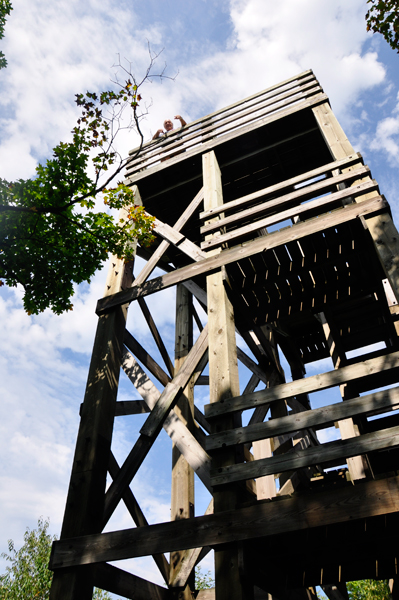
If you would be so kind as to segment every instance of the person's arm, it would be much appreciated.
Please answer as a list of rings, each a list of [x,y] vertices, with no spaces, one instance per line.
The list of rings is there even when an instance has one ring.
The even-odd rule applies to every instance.
[[[163,129],[159,129],[154,135],[152,139],[154,140],[159,138],[161,134],[165,133],[164,132]]]
[[[183,127],[187,125],[186,121],[179,115],[177,115],[173,118],[176,120],[179,120],[181,124],[181,127]]]

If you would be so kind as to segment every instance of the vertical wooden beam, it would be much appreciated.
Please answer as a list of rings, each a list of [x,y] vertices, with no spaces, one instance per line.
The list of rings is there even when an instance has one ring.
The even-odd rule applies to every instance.
[[[223,281],[223,272],[219,271],[207,277],[208,320],[209,336],[209,386],[211,403],[222,401],[240,394],[239,384],[233,308],[227,296]],[[247,589],[243,576],[242,557],[237,544],[230,544],[223,549],[215,549],[216,600],[248,600],[253,597],[253,590]],[[203,155],[204,197],[204,211],[223,205],[221,175],[214,151]],[[214,513],[237,508],[239,504],[239,491],[237,486],[228,485],[222,490],[214,492]],[[235,464],[235,448],[218,451],[213,457],[213,468]],[[238,426],[234,418],[230,415],[215,421],[213,431],[220,431]],[[218,253],[221,249],[215,249],[208,254]]]
[[[112,310],[109,314],[99,317],[81,416],[61,534],[60,539],[66,539],[101,532],[102,527],[106,481],[111,444],[120,369],[122,359],[123,343],[127,312],[127,305]],[[93,591],[93,571],[91,566],[55,571],[50,593],[50,600],[91,600]],[[133,261],[126,265],[123,260],[111,256],[105,291],[105,295],[111,295],[132,285]],[[135,185],[135,204],[141,204],[141,198]],[[118,217],[125,220],[127,213],[123,208]]]
[[[341,366],[345,366],[346,360],[345,354],[340,345],[339,336],[338,332],[334,330],[333,324],[328,322],[325,313],[319,313],[318,317],[321,323],[326,340],[335,370]],[[352,481],[365,478],[368,467],[366,459],[362,456],[347,458],[346,460]],[[346,439],[354,437],[358,435],[354,422],[352,418],[349,418],[338,421],[338,425],[342,439]],[[346,384],[340,386],[341,395],[343,400],[348,399]]]
[[[186,519],[194,516],[194,471],[174,443],[172,450],[172,478],[171,501],[171,521]],[[182,284],[178,284],[176,294],[175,356],[175,372],[178,372],[193,344],[192,294]],[[192,378],[177,403],[174,410],[181,420],[191,429],[194,422],[193,412],[194,408],[194,382]],[[180,568],[180,563],[186,554],[182,551],[175,551],[170,554],[170,583],[175,579],[175,574]],[[177,597],[181,600],[192,600],[192,592],[195,588],[193,571],[193,576],[189,578],[184,590],[180,590]]]
[[[364,221],[373,239],[378,256],[398,302],[399,302],[399,234],[393,222],[391,217],[387,212],[368,219]],[[326,143],[329,148],[334,159],[341,159],[355,152],[337,120],[328,103],[327,102],[318,106],[312,108],[315,117]],[[377,195],[377,192],[372,192],[356,199],[357,203],[365,200],[372,196]],[[344,171],[356,168],[355,164]],[[353,185],[358,183],[356,180]]]

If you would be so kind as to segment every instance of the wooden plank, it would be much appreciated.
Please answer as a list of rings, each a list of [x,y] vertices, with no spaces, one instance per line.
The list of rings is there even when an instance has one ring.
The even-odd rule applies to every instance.
[[[135,285],[141,285],[146,280],[157,265],[159,261],[168,248],[170,244],[164,240],[163,240],[160,245],[155,251],[135,280]],[[203,201],[203,187],[201,189],[190,203],[176,222],[173,228],[176,231],[180,231],[193,215],[202,201]]]
[[[207,489],[211,492],[210,479],[210,468],[211,460],[201,445],[173,409],[165,420],[163,427],[167,433],[174,441],[191,466]],[[125,351],[122,365],[127,375],[144,399],[150,410],[154,407],[160,396],[160,393],[155,386],[128,351]],[[203,421],[209,426],[204,417]]]
[[[399,251],[398,232],[392,220],[391,216],[387,213],[378,216],[366,224],[374,241],[377,254],[390,282],[398,303],[399,301],[399,271],[396,258]],[[346,155],[353,153],[353,149],[345,134],[327,102],[312,109],[321,131],[329,148],[333,156],[338,159],[342,158]]]
[[[167,384],[141,429],[139,437],[122,466],[118,476],[111,484],[105,495],[104,516],[104,526],[112,515],[124,492],[137,472],[152,446],[165,420],[194,371],[207,349],[208,345],[208,330],[206,326],[187,356],[185,362],[171,382]]]
[[[132,600],[172,600],[171,593],[169,590],[107,563],[95,565],[93,571],[94,585],[99,588]]]
[[[130,333],[126,329],[125,336],[125,343],[153,375],[165,386],[172,380],[170,378],[162,369],[151,357]],[[209,431],[209,425],[207,422],[205,417],[198,408],[194,405],[194,415],[199,424],[207,431]],[[205,368],[207,360],[204,358],[205,363],[201,368],[199,364],[200,372]],[[196,382],[200,374],[198,372],[195,377]],[[134,384],[140,393],[141,393],[135,382]]]
[[[317,316],[322,326],[326,341],[335,370],[346,364],[346,356],[342,345],[340,333],[337,329],[330,311],[328,311],[329,317],[328,321],[325,312],[320,312]],[[366,457],[360,456],[347,458],[347,464],[352,481],[365,478],[369,470],[369,466]],[[353,421],[350,414],[341,420],[337,419],[341,437],[341,439],[346,439],[354,437],[358,434]],[[347,397],[347,386],[345,384],[340,386],[340,393],[344,401]]]
[[[141,414],[150,412],[150,410],[146,403],[142,400],[126,400],[124,401],[117,401],[116,404],[115,416],[126,416],[136,414]]]
[[[233,307],[228,297],[223,281],[223,272],[220,271],[208,276],[206,281],[209,337],[209,397],[211,403],[218,403],[228,398],[240,393],[237,359],[237,349],[235,337],[235,328]],[[239,557],[236,545],[232,545],[224,548],[215,550],[215,579],[218,596],[218,600],[241,600],[245,597],[243,590],[244,582],[239,567]],[[213,150],[202,157],[204,184],[204,206],[205,210],[212,206],[217,206],[223,203],[221,173]],[[228,489],[213,494],[214,502],[214,512],[218,513],[238,505],[238,489]],[[234,464],[236,459],[234,450],[228,449],[213,457],[212,466],[217,468],[223,466]],[[235,417],[228,416],[218,421],[217,426],[221,430],[231,428],[239,415]]]
[[[176,588],[185,586],[190,575],[197,563],[200,556],[203,552],[203,548],[194,548],[194,549],[185,550],[183,558],[180,563],[179,568],[175,571],[174,578],[170,582],[171,587],[175,587]],[[204,515],[213,514],[213,498],[207,508]]]
[[[286,243],[297,240],[329,227],[333,227],[362,215],[367,215],[387,207],[388,205],[385,199],[379,196],[358,204],[354,204],[305,222],[299,223],[292,227],[256,239],[245,245],[225,250],[217,255],[176,270],[172,272],[147,282],[140,286],[134,286],[129,290],[115,294],[108,298],[103,298],[98,301],[96,314],[103,314],[115,306],[134,300],[139,297],[154,293],[199,275],[212,273],[221,267]]]
[[[227,213],[259,198],[278,193],[286,189],[290,189],[299,184],[333,170],[351,166],[355,163],[360,163],[362,158],[360,153],[355,153],[340,160],[332,162],[287,180],[278,183],[253,193],[231,201],[224,203],[222,207],[216,207],[200,213],[200,218],[204,220],[222,212]]]
[[[170,378],[165,372],[151,356],[141,345],[133,336],[128,330],[125,330],[124,339],[124,344],[144,365],[165,387],[171,380]]]
[[[232,111],[236,112],[235,109],[240,106],[244,105],[258,99],[263,96],[277,91],[290,85],[291,84],[297,86],[312,79],[317,82],[312,70],[308,70],[272,86],[248,97],[244,99],[222,108],[208,115],[190,123],[188,127],[190,129],[196,126],[201,127],[203,122],[211,119],[214,120],[215,118]],[[137,152],[138,148],[129,151],[129,156],[133,155]],[[144,145],[144,146],[153,144],[151,141]]]
[[[211,471],[211,482],[213,486],[251,479],[266,475],[289,471],[324,463],[338,462],[350,457],[368,453],[373,451],[391,448],[399,445],[399,426],[388,429],[366,434],[358,437],[335,441],[299,450],[295,447],[285,454],[247,463],[223,467]]]
[[[192,375],[193,375],[198,364],[208,349],[208,326],[205,326],[194,345],[190,350],[184,362],[173,379],[166,387],[140,431],[141,434],[152,437],[159,428],[159,423],[164,421],[165,415],[167,415],[170,409],[171,399],[173,395],[178,393],[184,389]],[[161,401],[162,396],[165,396],[165,402]],[[170,391],[166,391],[169,385]]]
[[[272,419],[268,421],[209,435],[206,440],[206,447],[207,451],[213,450],[226,446],[266,439],[311,427],[319,429],[331,426],[337,421],[358,415],[371,413],[378,414],[399,408],[399,387],[385,390],[361,397],[315,409]]]
[[[123,495],[123,500],[137,527],[142,527],[148,526],[148,523],[130,487],[128,487]],[[166,584],[168,585],[170,568],[167,560],[163,554],[154,554],[153,558]],[[108,465],[108,470],[112,479],[115,479],[119,475],[120,468],[111,450]]]
[[[54,542],[50,562],[50,569],[63,569],[68,567],[112,560],[120,560],[174,550],[182,550],[194,547],[207,546],[215,546],[231,542],[260,538],[339,523],[343,523],[374,516],[394,513],[399,511],[399,476],[375,481],[361,482],[355,486],[351,485],[309,495],[305,494],[287,498],[281,498],[267,502],[258,502],[254,505],[227,511],[220,514],[197,517],[186,522],[170,522],[154,525],[144,528],[136,528],[113,532],[83,536],[79,538],[58,541]]]
[[[122,306],[105,317],[99,317],[89,371],[75,451],[61,534],[61,539],[101,531],[103,507],[107,473],[107,460],[110,453],[123,345],[122,341],[125,327],[127,306]],[[54,574],[49,597],[53,600],[73,600],[77,597],[91,599],[93,591],[92,572],[85,570],[76,570],[66,574]],[[110,261],[105,294],[111,294],[130,285],[132,281],[133,261],[127,266],[123,260],[112,257]],[[119,214],[119,219],[127,220],[127,212],[124,208]],[[137,204],[142,203],[136,186],[134,190]],[[136,246],[136,240],[132,239],[133,251]]]
[[[150,312],[144,298],[139,298],[138,301],[140,307],[151,332],[166,366],[171,377],[173,377],[174,373],[174,368],[168,353],[161,337]]]
[[[319,85],[313,74],[310,71],[300,76],[292,78],[292,80],[287,81],[267,89],[252,96],[215,112],[202,118],[192,122],[179,133],[184,137],[193,131],[197,131],[201,133],[208,130],[208,124],[211,123],[211,129],[214,128],[215,123],[222,121],[227,117],[233,114],[237,115],[236,107],[240,106],[239,114],[245,106],[262,103],[264,100],[282,93],[282,89],[298,88],[310,82]],[[142,147],[140,156],[132,161],[128,162],[127,169],[130,170],[130,163],[136,164],[140,162],[142,155],[152,151],[155,142],[150,141]],[[137,153],[137,148],[129,152],[130,155]]]
[[[131,161],[127,166],[127,174],[131,174],[132,166],[145,164],[146,168],[151,168],[160,158],[160,154],[164,155],[168,151],[172,157],[174,151],[183,145],[186,150],[201,143],[205,143],[211,139],[220,137],[227,132],[243,127],[247,124],[273,113],[322,91],[315,77],[309,77],[308,81],[302,80],[300,87],[295,82],[284,89],[280,89],[266,97],[259,95],[257,100],[251,107],[242,102],[238,116],[235,110],[229,115],[225,109],[220,117],[214,116],[202,118],[198,127],[192,124],[179,131],[169,133],[166,138],[159,139],[151,144],[149,148],[141,151],[140,156],[136,161]],[[153,150],[151,146],[156,146]]]
[[[277,197],[273,194],[273,198],[244,210],[237,211],[229,216],[213,221],[205,226],[201,227],[201,233],[205,235],[209,232],[221,227],[238,224],[243,220],[247,220],[256,217],[258,217],[272,209],[279,208],[286,204],[294,204],[297,206],[313,197],[321,195],[328,192],[336,192],[336,186],[341,183],[349,184],[359,177],[370,174],[370,169],[366,166],[360,166],[352,171],[347,171],[338,175],[321,180],[309,185],[299,188]],[[267,187],[256,193],[259,198],[266,198],[272,194]],[[343,193],[349,190],[339,190]],[[339,195],[335,198],[342,199]],[[347,198],[345,194],[342,198]],[[277,186],[270,186],[273,188]],[[279,210],[278,213],[283,212]]]
[[[194,471],[173,440],[172,452],[171,513],[171,521],[186,519],[194,516],[195,507],[194,488]],[[185,363],[188,354],[193,344],[192,294],[181,284],[176,288],[175,350],[175,370],[178,371]],[[174,409],[177,415],[190,430],[194,425],[194,382],[192,377],[184,388],[184,395],[180,397]],[[176,551],[170,554],[170,582],[174,580],[180,563],[185,559],[184,552]],[[189,574],[188,578],[179,593],[179,600],[192,600],[192,591],[194,587],[194,574]]]
[[[200,590],[196,596],[196,600],[215,600],[216,596],[215,595],[215,588],[209,588],[211,589]]]
[[[194,260],[204,259],[206,255],[201,249],[174,228],[156,218],[155,218],[153,230],[166,241],[176,247],[185,254]]]
[[[305,203],[301,205],[290,208],[241,227],[230,231],[211,240],[206,240],[201,243],[201,248],[208,250],[224,243],[233,241],[240,237],[245,236],[260,229],[269,227],[285,220],[291,219],[299,215],[305,215],[309,212],[313,212],[317,209],[327,212],[329,205],[350,197],[354,198],[362,194],[378,190],[378,185],[376,181],[372,180],[360,184]],[[241,216],[239,212],[238,214],[231,217],[230,221],[241,221]],[[278,200],[275,205],[279,205]]]
[[[240,361],[244,365],[257,377],[266,384],[268,383],[266,374],[261,367],[254,362],[241,348],[237,347],[237,357]]]
[[[257,391],[247,395],[230,399],[218,405],[213,405],[209,404],[205,406],[205,414],[207,418],[218,416],[227,412],[233,412],[252,408],[278,400],[291,398],[300,394],[309,393],[323,390],[368,376],[390,370],[399,366],[399,352],[395,352],[386,356],[382,356],[367,360],[362,361],[339,369],[297,380],[268,389]]]

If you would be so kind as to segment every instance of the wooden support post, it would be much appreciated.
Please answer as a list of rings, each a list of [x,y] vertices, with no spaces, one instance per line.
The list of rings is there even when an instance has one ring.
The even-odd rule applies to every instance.
[[[171,521],[194,517],[194,472],[175,444],[173,444],[172,453],[172,478],[171,501]],[[177,373],[183,364],[189,351],[192,347],[193,341],[192,294],[180,283],[177,287],[176,298],[175,354],[175,369]],[[194,381],[192,377],[174,409],[176,413],[186,426],[192,429],[194,422],[193,412],[194,408]],[[174,580],[176,571],[180,568],[180,563],[184,555],[183,551],[171,552],[170,561],[170,583]],[[192,600],[192,591],[194,591],[194,570],[184,589],[178,592],[178,600]]]
[[[367,219],[366,223],[374,242],[376,250],[383,268],[385,271],[397,300],[399,303],[399,235],[390,215],[388,212]],[[329,147],[333,157],[338,160],[354,153],[353,148],[347,138],[331,109],[328,102],[312,108],[315,117],[328,147]],[[356,202],[360,202],[377,195],[377,192],[372,192],[356,199]],[[353,169],[356,165],[343,170]],[[354,182],[354,186],[359,182]]]
[[[210,403],[216,403],[240,394],[239,385],[233,308],[227,296],[223,281],[223,272],[221,270],[207,277],[209,344],[209,377]],[[238,546],[234,542],[221,550],[215,549],[215,558],[216,600],[250,600],[253,596],[253,590],[248,590],[244,580]],[[208,210],[221,205],[223,201],[220,169],[213,151],[203,155],[204,197],[204,209]],[[237,508],[239,503],[239,494],[237,486],[228,485],[222,490],[214,493],[214,511],[217,513]],[[216,453],[212,460],[214,468],[235,464],[235,449],[227,449]],[[238,422],[234,415],[216,420],[214,432],[233,428]],[[215,250],[211,253],[217,253],[221,250]]]
[[[338,369],[340,365],[345,367],[346,359],[345,354],[343,350],[340,346],[339,335],[337,331],[333,331],[334,329],[333,325],[327,321],[325,313],[319,313],[318,317],[321,323],[332,360],[335,369]],[[347,458],[347,464],[352,481],[365,478],[368,469],[367,460],[362,456]],[[338,421],[338,425],[342,439],[348,439],[358,435],[352,418],[349,418]],[[340,386],[340,390],[343,400],[348,399],[346,392],[348,386],[345,384]]]
[[[101,532],[102,527],[106,481],[112,436],[125,329],[127,309],[125,305],[112,310],[109,314],[99,317],[81,417],[62,529],[60,539],[66,539]],[[55,571],[50,594],[51,600],[91,600],[93,591],[94,575],[92,567]],[[133,274],[133,261],[126,265],[123,260],[113,256],[111,258],[105,291],[105,295],[114,294],[131,286]],[[138,190],[135,185],[135,204],[142,204]],[[127,212],[122,208],[119,218],[126,219]]]

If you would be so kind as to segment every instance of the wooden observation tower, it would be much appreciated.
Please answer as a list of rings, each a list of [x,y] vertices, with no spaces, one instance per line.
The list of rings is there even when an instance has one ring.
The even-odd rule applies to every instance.
[[[156,243],[148,250],[137,247],[137,255],[147,261],[132,277],[132,266],[112,259],[104,297],[97,304],[98,324],[60,541],[54,543],[50,565],[54,572],[51,600],[89,600],[94,585],[133,600],[203,599],[230,600],[268,599],[287,600],[313,599],[315,586],[322,586],[330,600],[347,598],[345,581],[371,578],[396,580],[398,569],[399,476],[399,353],[397,311],[399,296],[399,238],[386,201],[359,154],[352,148],[311,70],[146,144],[139,157],[128,163],[127,180],[155,220]],[[163,427],[171,438],[172,474],[171,522],[149,525],[130,486]],[[149,312],[145,297],[176,285],[175,357],[170,356],[156,326],[157,315]],[[118,464],[111,449],[114,419],[134,419],[136,413],[149,413],[125,462]],[[147,582],[115,566],[115,561],[152,555],[167,587]],[[215,552],[215,589],[195,594],[192,574],[196,563],[212,548]],[[126,327],[127,304],[130,317],[141,310],[162,358],[155,360]],[[123,503],[132,519],[131,529],[102,533],[118,504]],[[194,473],[213,498],[205,514],[194,516]],[[143,400],[118,401],[118,378],[122,367]],[[207,403],[202,410],[195,401],[199,386],[208,386]],[[107,472],[112,483],[106,488]]]

